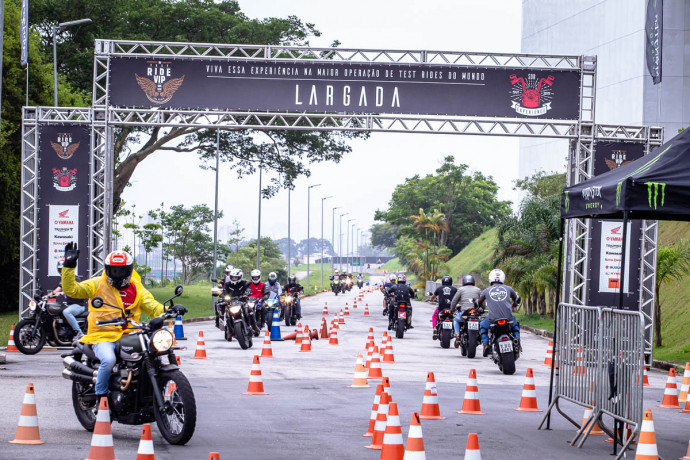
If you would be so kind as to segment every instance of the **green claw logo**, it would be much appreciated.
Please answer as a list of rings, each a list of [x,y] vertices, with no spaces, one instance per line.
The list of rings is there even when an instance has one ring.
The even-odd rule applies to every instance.
[[[569,211],[570,202],[569,195],[569,191],[565,191],[565,209],[567,214]]]
[[[646,182],[648,189],[648,201],[650,209],[653,203],[654,209],[657,209],[657,204],[659,192],[659,189],[661,189],[661,202],[660,206],[663,207],[665,199],[665,183],[651,182]]]
[[[622,186],[622,182],[620,182],[617,184],[616,193],[616,206],[620,206],[621,190]]]

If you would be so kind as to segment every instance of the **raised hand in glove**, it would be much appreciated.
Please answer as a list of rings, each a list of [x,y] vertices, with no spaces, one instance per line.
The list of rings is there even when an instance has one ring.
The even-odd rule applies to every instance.
[[[173,312],[177,315],[181,316],[187,313],[188,311],[183,305],[177,304],[178,305],[173,305],[169,310]]]
[[[76,242],[70,242],[65,246],[64,255],[64,261],[63,266],[67,268],[76,268],[77,262],[79,255],[79,250]]]

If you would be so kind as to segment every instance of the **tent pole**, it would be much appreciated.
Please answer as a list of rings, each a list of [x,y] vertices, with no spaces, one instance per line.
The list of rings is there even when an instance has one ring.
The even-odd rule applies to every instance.
[[[629,211],[624,209],[623,227],[621,255],[620,281],[619,289],[618,304],[618,309],[622,309],[623,305],[624,289],[626,266],[626,252],[628,233],[627,231],[628,227]]]
[[[560,301],[562,282],[562,266],[565,219],[561,217],[560,222],[559,244],[557,268],[557,279],[556,296],[554,316],[554,328],[553,349],[550,376],[549,398],[548,403],[549,407],[551,405],[553,394],[554,371],[556,359],[558,324],[558,306]],[[546,429],[550,430],[550,418],[551,413],[549,412],[547,416],[547,424]]]

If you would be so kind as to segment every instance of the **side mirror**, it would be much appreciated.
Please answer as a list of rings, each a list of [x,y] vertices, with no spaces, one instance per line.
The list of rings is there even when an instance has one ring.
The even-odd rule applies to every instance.
[[[91,300],[91,304],[94,308],[98,309],[102,307],[103,305],[103,300],[99,297],[95,297]]]
[[[177,285],[174,292],[176,296],[181,296],[183,292],[183,286],[181,285]]]

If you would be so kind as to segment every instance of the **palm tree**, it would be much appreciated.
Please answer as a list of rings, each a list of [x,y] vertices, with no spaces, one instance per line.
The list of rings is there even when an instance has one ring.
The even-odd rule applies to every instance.
[[[686,276],[690,273],[690,242],[681,239],[675,246],[663,246],[658,249],[657,258],[655,301],[654,315],[655,345],[662,346],[661,323],[661,305],[660,298],[661,286],[670,282],[679,280]]]

